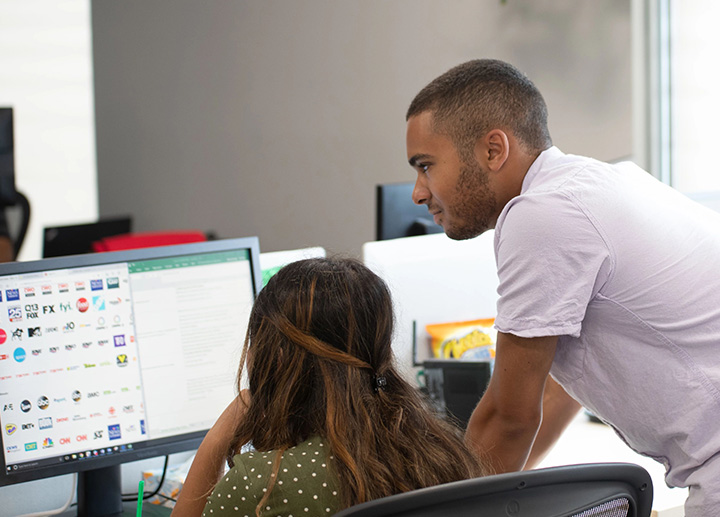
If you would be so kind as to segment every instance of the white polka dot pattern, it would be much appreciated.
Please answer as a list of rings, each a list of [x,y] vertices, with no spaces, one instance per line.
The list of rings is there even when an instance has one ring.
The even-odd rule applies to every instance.
[[[275,484],[262,508],[261,515],[284,517],[291,517],[295,515],[331,515],[341,509],[338,491],[338,481],[332,470],[332,457],[328,458],[327,449],[321,438],[315,437],[288,450],[283,455]],[[207,517],[236,516],[234,517],[255,516],[255,509],[267,491],[269,485],[273,480],[274,451],[262,452],[254,451],[235,456],[235,465],[216,486],[205,507],[203,515]]]

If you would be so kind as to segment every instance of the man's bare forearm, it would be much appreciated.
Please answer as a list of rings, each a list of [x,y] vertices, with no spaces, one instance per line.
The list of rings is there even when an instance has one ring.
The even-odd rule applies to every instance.
[[[541,425],[528,460],[524,468],[529,469],[535,468],[544,458],[554,445],[581,408],[580,404],[567,394],[558,383],[548,376],[543,399],[543,416]]]

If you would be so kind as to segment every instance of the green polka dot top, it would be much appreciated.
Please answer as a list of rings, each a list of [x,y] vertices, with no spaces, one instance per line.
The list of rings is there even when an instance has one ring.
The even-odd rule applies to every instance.
[[[322,438],[314,437],[294,447],[286,450],[282,456],[277,481],[261,511],[262,516],[294,517],[313,516],[330,516],[341,509],[338,491],[338,481],[329,464],[333,458],[327,444]],[[275,451],[268,452],[250,452],[234,456],[235,465],[218,482],[204,509],[203,516],[208,517],[232,516],[237,517],[254,517],[256,507],[266,492],[272,475]]]

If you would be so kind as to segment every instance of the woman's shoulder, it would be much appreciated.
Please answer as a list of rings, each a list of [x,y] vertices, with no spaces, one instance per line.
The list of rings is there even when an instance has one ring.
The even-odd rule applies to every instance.
[[[250,451],[234,456],[235,465],[222,478],[209,498],[204,515],[222,515],[225,511],[232,512],[236,515],[254,515],[256,507],[269,489],[270,495],[264,504],[265,510],[275,512],[274,515],[289,515],[294,513],[317,515],[331,515],[339,509],[340,501],[337,478],[331,467],[332,453],[326,440],[320,437],[313,437],[295,446],[283,451],[277,465],[278,451]]]

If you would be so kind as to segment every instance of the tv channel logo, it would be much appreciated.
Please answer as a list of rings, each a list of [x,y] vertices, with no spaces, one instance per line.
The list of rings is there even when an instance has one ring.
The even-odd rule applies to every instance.
[[[7,334],[5,330],[1,328],[0,329],[0,345],[4,344],[7,340]]]
[[[25,413],[29,412],[32,408],[32,403],[28,400],[23,400],[20,405],[20,409]]]
[[[40,429],[41,430],[53,428],[53,424],[52,417],[45,417],[38,419],[39,430]]]
[[[106,306],[105,305],[105,300],[103,296],[93,296],[93,309],[96,311],[104,311]]]
[[[86,312],[89,308],[89,303],[87,299],[83,297],[82,297],[77,300],[76,305],[78,311],[82,313]]]
[[[38,318],[39,306],[38,304],[26,304],[25,307],[26,317],[29,319],[36,319]]]
[[[41,410],[46,410],[49,406],[50,402],[48,398],[48,397],[44,396],[44,395],[39,397],[37,402],[38,406]]]
[[[9,289],[5,291],[6,295],[6,300],[9,301],[15,301],[20,299],[19,290],[20,289]]]
[[[117,277],[110,277],[106,279],[108,289],[112,289],[119,288],[119,278]]]
[[[128,360],[128,356],[125,354],[119,354],[116,359],[116,363],[118,367],[125,367],[129,364]]]
[[[32,442],[24,444],[25,450],[26,451],[33,451],[37,450],[37,442]]]
[[[26,353],[24,349],[20,347],[19,347],[14,350],[13,355],[14,358],[16,362],[23,362],[26,358]]]
[[[22,311],[22,306],[14,306],[12,307],[8,307],[8,316],[10,322],[18,322],[23,320]]]
[[[122,347],[126,346],[125,335],[116,335],[113,337],[114,341],[114,346],[117,347]]]
[[[8,423],[10,424],[6,424],[5,429],[7,435],[13,435],[17,430],[17,425],[12,423]]]
[[[116,440],[121,438],[121,431],[120,424],[114,424],[108,426],[108,436],[109,440]]]
[[[91,285],[91,290],[94,291],[103,290],[103,283],[102,279],[93,279],[90,281]]]

